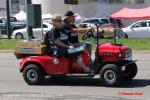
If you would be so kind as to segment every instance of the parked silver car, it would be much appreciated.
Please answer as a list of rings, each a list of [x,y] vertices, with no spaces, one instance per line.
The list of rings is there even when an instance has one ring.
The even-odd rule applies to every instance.
[[[142,21],[138,21],[133,23],[127,27],[123,28],[122,27],[123,32],[125,32],[128,36],[130,38],[150,38],[150,20],[140,20]]]

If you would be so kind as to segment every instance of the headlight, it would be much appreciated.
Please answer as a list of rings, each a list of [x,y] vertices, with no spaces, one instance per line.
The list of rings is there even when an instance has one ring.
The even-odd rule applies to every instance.
[[[118,56],[120,59],[122,56],[121,52]]]
[[[127,49],[125,52],[125,60],[132,60],[132,50],[131,49]]]

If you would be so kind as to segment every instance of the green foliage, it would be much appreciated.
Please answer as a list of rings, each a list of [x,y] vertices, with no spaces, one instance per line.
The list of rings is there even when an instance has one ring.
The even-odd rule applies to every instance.
[[[146,38],[148,39],[117,39],[117,44],[121,44],[129,46],[129,47],[135,51],[150,51],[150,39]],[[21,41],[19,40],[12,40],[14,39],[10,40],[6,39],[1,39],[0,42],[0,50],[14,50],[15,46],[16,48],[17,42]],[[93,50],[95,50],[96,46],[96,42],[95,40],[87,39],[86,42],[88,42],[92,43]],[[111,44],[113,41],[113,39],[100,39],[99,42],[100,43],[110,42]]]

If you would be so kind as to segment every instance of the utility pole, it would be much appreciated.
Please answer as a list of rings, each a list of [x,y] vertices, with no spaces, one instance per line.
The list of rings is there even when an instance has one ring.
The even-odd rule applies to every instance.
[[[34,36],[33,36],[33,30],[32,30],[33,27],[28,25],[28,23],[27,23],[27,32],[28,32],[28,37],[30,41],[30,39],[34,39]],[[28,11],[27,10],[28,10],[28,6],[29,4],[32,4],[32,1],[31,0],[26,0],[26,12],[28,16]],[[27,19],[28,20],[28,19]],[[28,22],[28,21],[27,21]]]
[[[72,3],[71,5],[70,3],[69,10],[72,11],[73,11]]]
[[[10,22],[10,13],[9,0],[6,0],[6,6],[7,12],[6,10],[7,14],[7,22],[6,20],[7,25],[6,28],[7,26],[7,31],[8,39],[11,39],[11,35]]]

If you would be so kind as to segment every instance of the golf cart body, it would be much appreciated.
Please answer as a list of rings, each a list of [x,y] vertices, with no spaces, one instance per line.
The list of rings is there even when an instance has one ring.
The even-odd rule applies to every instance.
[[[23,59],[21,63],[20,70],[22,72],[25,66],[31,63],[35,63],[43,67],[41,68],[48,74],[63,74],[80,73],[84,73],[82,68],[81,68],[78,66],[72,66],[74,61],[70,58],[59,58],[52,56],[47,55],[49,54],[39,54],[35,55],[31,55],[24,58]],[[126,46],[114,45],[110,43],[102,43],[104,44],[99,44],[98,50],[99,58],[102,58],[100,61],[100,59],[97,61],[101,64],[105,64],[109,62],[114,63],[120,63],[124,62],[128,60],[132,60],[132,53],[130,49]],[[91,56],[88,52],[84,51],[82,56],[84,63],[88,66],[90,65],[91,61]],[[97,72],[97,70],[94,71]]]
[[[98,48],[99,56],[101,56],[103,58],[102,61],[103,63],[110,62],[115,62],[113,63],[117,62],[120,62],[128,60],[132,60],[132,53],[131,49],[128,48],[128,46],[124,46],[115,44],[107,43],[103,43],[105,44],[100,44]]]
[[[82,50],[83,54],[82,57],[85,64],[92,70],[91,73],[84,73],[83,69],[79,66],[77,65],[75,60],[73,58],[61,57],[51,56],[53,55],[46,53],[48,52],[43,52],[43,51],[45,47],[43,43],[38,43],[42,45],[36,45],[38,44],[33,42],[32,42],[30,47],[26,46],[22,46],[18,47],[19,48],[15,50],[15,55],[18,56],[22,51],[23,53],[28,56],[24,56],[20,65],[20,72],[23,73],[24,80],[29,84],[32,85],[40,84],[45,77],[46,76],[52,76],[50,77],[57,76],[62,76],[60,75],[67,76],[76,76],[81,77],[79,76],[85,75],[83,76],[93,77],[96,75],[100,75],[100,79],[103,84],[107,86],[110,86],[117,85],[122,79],[129,80],[133,79],[136,75],[137,71],[137,67],[135,63],[136,62],[132,60],[132,52],[130,48],[127,47],[129,46],[125,46],[118,44],[108,43],[104,43],[98,44],[98,40],[97,43],[97,47],[95,53],[95,58],[96,59],[92,60],[91,55],[91,53],[87,52],[86,48]],[[88,34],[87,34],[86,36],[93,36]],[[36,54],[33,54],[33,50],[34,52]],[[36,52],[39,51],[40,49],[40,52]],[[32,50],[29,49],[32,48]],[[16,51],[18,50],[19,52]]]
[[[34,56],[24,58],[21,63],[20,67],[20,71],[23,72],[23,71],[26,66],[27,65],[32,63],[40,65],[42,70],[47,74],[50,75],[62,75],[74,73],[83,73],[83,69],[82,69],[78,66],[74,66],[73,68],[73,64],[74,60],[70,58],[59,58],[50,56],[46,54],[42,55]],[[90,63],[91,58],[90,60],[90,55],[87,54],[89,53],[84,52],[83,56],[82,54],[83,60],[88,67]]]

